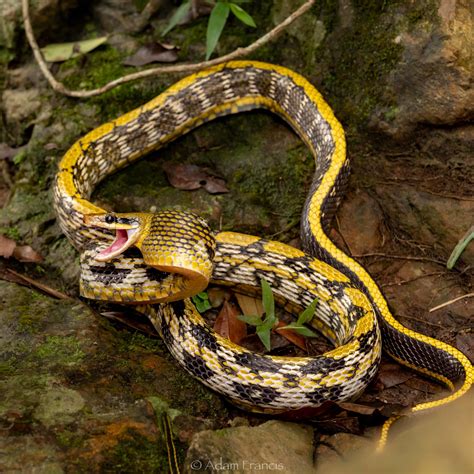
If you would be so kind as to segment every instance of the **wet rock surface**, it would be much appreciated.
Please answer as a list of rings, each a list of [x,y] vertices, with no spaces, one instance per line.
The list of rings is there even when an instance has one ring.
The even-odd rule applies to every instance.
[[[275,471],[287,473],[297,472],[303,474],[314,472],[312,443],[313,431],[309,426],[300,425],[278,421],[269,421],[258,426],[252,427],[244,426],[223,429],[218,431],[203,431],[195,435],[189,448],[184,465],[184,472],[188,473],[197,472],[206,472],[210,473],[222,470],[228,470],[239,473],[244,473],[257,470],[264,471]]]
[[[58,160],[71,144],[93,128],[148,101],[175,80],[166,76],[129,84],[97,98],[81,101],[60,96],[49,90],[29,52],[22,34],[18,2],[6,1],[0,23],[0,91],[2,99],[1,142],[19,150],[12,160],[0,160],[1,231],[21,244],[31,245],[45,257],[44,264],[23,264],[1,260],[0,274],[8,267],[69,294],[74,299],[58,301],[10,282],[0,281],[0,446],[0,470],[51,472],[166,472],[166,451],[154,408],[161,403],[178,412],[173,420],[179,460],[189,473],[192,460],[235,463],[242,470],[242,461],[283,464],[283,472],[328,472],[338,459],[366,445],[369,459],[374,446],[362,432],[367,426],[378,424],[398,406],[405,406],[441,396],[442,388],[385,359],[379,376],[359,401],[378,409],[374,417],[341,409],[304,424],[275,421],[238,412],[192,379],[177,366],[159,340],[110,323],[78,299],[78,256],[56,225],[50,193]],[[465,0],[439,0],[427,2],[344,2],[320,4],[275,42],[257,52],[255,58],[292,67],[316,83],[346,128],[353,177],[331,234],[334,241],[366,267],[383,290],[397,318],[407,326],[453,344],[472,358],[472,300],[465,299],[429,313],[431,307],[472,292],[473,246],[468,247],[452,272],[443,266],[454,246],[471,224],[474,208],[472,163],[473,127],[465,124],[472,115],[472,91],[467,74],[471,67],[466,34],[471,24]],[[102,206],[122,212],[174,207],[194,211],[207,218],[215,229],[243,231],[298,245],[300,213],[314,167],[308,148],[278,119],[260,111],[211,122],[104,181],[92,198]],[[110,43],[91,53],[51,68],[71,88],[93,88],[131,71],[121,63],[141,42],[155,40],[173,8],[170,2],[153,6],[153,25],[137,3],[106,0],[75,11],[78,3],[46,1],[32,7],[32,19],[40,44],[113,33]],[[220,54],[247,43],[282,19],[294,8],[293,2],[277,1],[252,6],[258,32],[230,22],[218,47]],[[161,163],[200,165],[224,180],[231,193],[213,196],[202,189],[191,192],[174,189],[166,179]],[[180,46],[182,60],[203,59],[206,17],[172,32],[168,40]],[[75,38],[61,33],[70,21]],[[464,469],[464,458],[454,453]]]

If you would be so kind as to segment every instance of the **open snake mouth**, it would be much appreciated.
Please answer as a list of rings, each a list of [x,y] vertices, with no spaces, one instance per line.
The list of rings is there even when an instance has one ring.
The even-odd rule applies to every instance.
[[[111,245],[100,252],[96,255],[95,259],[98,261],[107,261],[121,254],[132,245],[134,244],[138,235],[137,235],[139,228],[124,229],[120,229],[115,229],[116,233],[115,239]]]

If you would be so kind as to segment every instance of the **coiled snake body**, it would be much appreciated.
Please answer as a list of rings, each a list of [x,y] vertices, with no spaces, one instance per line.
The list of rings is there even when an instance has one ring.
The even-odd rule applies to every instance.
[[[349,170],[342,127],[320,95],[303,77],[283,67],[251,61],[238,61],[224,64],[187,77],[147,104],[94,130],[74,144],[61,161],[55,187],[55,205],[62,230],[82,253],[81,293],[86,297],[137,304],[152,321],[172,353],[183,367],[205,384],[244,407],[265,411],[281,411],[319,405],[326,400],[341,401],[352,399],[361,393],[377,371],[383,341],[386,352],[399,361],[443,382],[452,388],[459,378],[463,383],[450,397],[414,406],[412,412],[437,406],[458,397],[469,389],[473,379],[473,368],[465,356],[449,345],[407,329],[394,319],[378,287],[363,268],[334,245],[327,236],[331,220],[340,200]],[[215,238],[205,222],[191,214],[166,211],[156,214],[113,214],[95,206],[87,200],[96,184],[111,173],[199,125],[216,117],[256,108],[265,108],[283,117],[310,148],[316,159],[314,178],[303,210],[301,234],[306,253],[284,244],[238,233],[218,233]],[[254,291],[263,276],[269,282],[278,302],[293,311],[308,305],[315,297],[319,301],[313,323],[337,348],[321,356],[296,358],[256,354],[236,345],[214,333],[203,321],[187,297],[202,290],[209,280],[237,287],[239,291]],[[131,247],[139,247],[140,256]]]

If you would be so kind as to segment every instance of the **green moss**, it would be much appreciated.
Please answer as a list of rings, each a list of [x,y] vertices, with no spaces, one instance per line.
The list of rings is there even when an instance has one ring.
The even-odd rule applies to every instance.
[[[64,430],[56,434],[56,440],[59,445],[63,448],[72,449],[76,448],[80,448],[84,443],[84,435],[79,434],[75,431]]]
[[[18,326],[18,331],[21,333],[25,333],[34,334],[38,333],[43,326],[42,321],[38,318],[36,314],[26,313],[19,314],[17,322]]]
[[[386,79],[389,73],[396,65],[402,52],[402,46],[393,42],[397,32],[397,28],[393,28],[393,10],[400,2],[386,2],[358,0],[353,2],[354,10],[354,16],[352,26],[338,32],[337,44],[339,48],[333,48],[330,43],[324,42],[318,52],[328,65],[328,72],[323,79],[323,86],[329,101],[340,118],[347,122],[349,133],[362,128],[366,128],[368,119],[377,106],[383,104],[389,106],[393,99],[386,95]],[[348,47],[339,46],[344,43]]]
[[[105,47],[81,57],[68,60],[61,67],[61,73],[64,77],[64,84],[71,89],[92,89],[100,87],[113,80],[135,71],[129,67],[123,65],[122,62],[126,55],[109,46]],[[127,83],[101,95],[88,99],[86,104],[97,106],[101,124],[119,116],[141,105],[160,93],[164,88],[164,84],[169,83],[169,77],[153,77],[150,81],[144,80]]]
[[[119,341],[119,349],[121,352],[128,353],[144,350],[149,351],[155,353],[163,353],[164,349],[164,345],[161,339],[149,337],[143,334],[137,332],[121,331],[117,333],[120,337]]]
[[[35,356],[46,361],[53,362],[63,365],[72,365],[80,363],[84,359],[85,354],[81,349],[81,344],[79,340],[73,336],[48,336],[45,342],[38,346],[35,352]]]
[[[0,233],[16,241],[20,241],[21,235],[17,227],[13,226],[11,227],[0,227]]]
[[[107,472],[139,473],[162,472],[168,472],[168,460],[166,447],[164,441],[152,441],[132,430],[128,430],[124,435],[124,438],[119,444],[109,451],[106,459],[100,466],[100,471]]]

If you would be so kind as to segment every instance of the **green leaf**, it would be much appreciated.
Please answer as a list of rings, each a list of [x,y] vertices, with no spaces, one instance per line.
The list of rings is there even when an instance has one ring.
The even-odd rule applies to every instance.
[[[249,316],[244,315],[240,315],[236,317],[242,321],[250,325],[256,326],[260,326],[262,325],[264,321],[259,316],[247,315]]]
[[[13,160],[12,160],[15,165],[18,165],[23,162],[27,155],[27,153],[25,149],[24,149],[20,151],[13,157]]]
[[[253,19],[248,13],[235,3],[230,3],[229,5],[232,12],[240,21],[247,25],[252,27],[256,27],[255,21]]]
[[[316,297],[310,304],[299,316],[297,320],[297,325],[302,325],[308,323],[313,319],[318,300]]]
[[[199,313],[202,313],[208,310],[212,307],[208,299],[208,294],[205,292],[201,292],[191,298],[197,309]]]
[[[212,54],[216,46],[224,27],[228,17],[230,11],[230,7],[228,3],[221,2],[217,2],[210,14],[207,31],[206,52],[206,60],[208,60]]]
[[[463,252],[467,246],[470,242],[470,241],[474,239],[474,226],[472,226],[464,235],[454,248],[447,262],[446,266],[448,269],[452,269]]]
[[[80,41],[67,43],[60,43],[52,44],[40,49],[44,57],[47,62],[62,62],[89,52],[106,42],[108,38],[107,36]]]
[[[172,15],[166,28],[162,31],[161,36],[163,37],[171,31],[185,16],[188,12],[191,6],[191,2],[189,1],[181,4]]]
[[[271,287],[267,281],[263,278],[261,279],[262,295],[262,301],[266,317],[265,319],[275,316],[275,306],[274,299]]]
[[[201,292],[196,295],[199,299],[204,300],[208,300],[209,298],[208,293],[206,292]]]
[[[315,332],[308,328],[304,326],[298,326],[290,328],[295,332],[306,337],[317,337],[317,335]]]
[[[270,335],[270,330],[266,329],[264,330],[259,327],[256,332],[258,336],[264,345],[267,350],[269,351],[271,350]]]
[[[310,329],[304,326],[301,326],[295,323],[291,323],[291,324],[278,328],[281,329],[288,329],[307,337],[317,337],[316,333]]]

